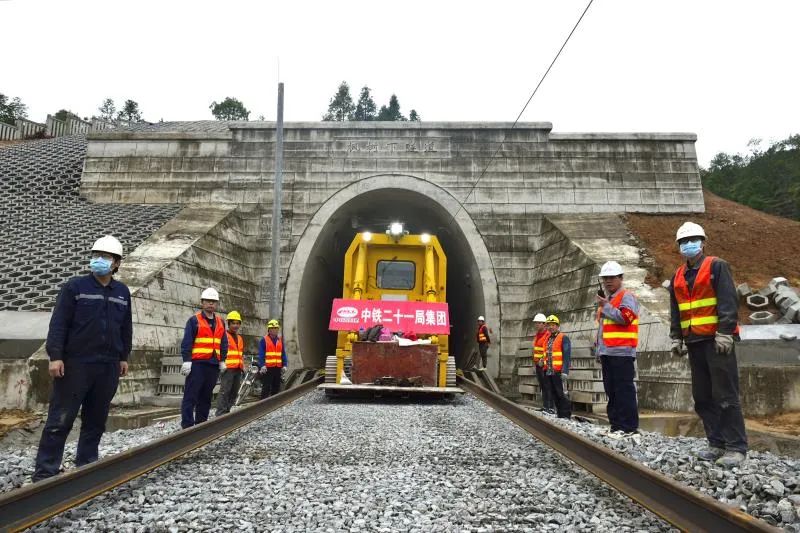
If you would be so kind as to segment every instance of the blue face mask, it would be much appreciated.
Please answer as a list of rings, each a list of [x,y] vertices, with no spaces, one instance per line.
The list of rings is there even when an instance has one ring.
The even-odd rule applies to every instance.
[[[701,240],[691,240],[681,243],[679,246],[681,255],[688,259],[692,259],[702,252],[702,245]]]
[[[90,268],[93,273],[100,276],[104,276],[110,274],[112,269],[112,260],[100,257],[93,257],[90,262]]]

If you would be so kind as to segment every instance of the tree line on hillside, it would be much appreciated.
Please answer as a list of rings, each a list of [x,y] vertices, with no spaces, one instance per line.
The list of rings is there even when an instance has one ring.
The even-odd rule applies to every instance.
[[[362,87],[358,100],[354,103],[348,83],[342,82],[329,103],[328,110],[323,117],[323,121],[420,121],[420,117],[415,109],[410,110],[408,119],[402,114],[398,97],[392,93],[388,104],[378,108],[371,94],[371,89],[367,86]],[[127,99],[119,110],[112,98],[105,98],[97,109],[100,117],[108,121],[145,122],[139,104],[135,100]],[[251,113],[241,101],[233,97],[227,97],[220,102],[212,101],[209,108],[214,118],[221,121],[234,120],[248,121]],[[14,125],[17,118],[28,118],[28,106],[18,97],[12,98],[0,92],[0,121]],[[55,119],[64,120],[70,116],[80,117],[77,113],[63,108],[54,113]],[[264,120],[264,115],[259,115],[258,120]]]
[[[720,196],[768,213],[800,221],[800,134],[795,134],[783,140],[775,142],[765,150],[759,149],[761,140],[752,140],[749,144],[752,152],[747,155],[719,153],[711,161],[708,169],[701,169],[700,173],[703,185],[712,192]]]
[[[384,105],[378,110],[375,102],[371,95],[371,89],[367,86],[362,87],[358,100],[354,103],[348,83],[343,81],[329,103],[328,110],[322,117],[322,121],[421,121],[420,117],[415,108],[411,110],[408,119],[401,113],[399,100],[395,94],[391,95],[388,105]]]

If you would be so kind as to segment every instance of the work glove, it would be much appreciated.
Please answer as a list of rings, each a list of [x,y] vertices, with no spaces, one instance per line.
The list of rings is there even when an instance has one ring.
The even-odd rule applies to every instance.
[[[192,363],[190,362],[184,362],[181,367],[181,369],[180,373],[185,376],[188,376],[191,370]]]
[[[287,371],[287,369],[286,367],[282,367],[281,370],[281,377],[283,378],[285,375]]]
[[[267,369],[266,365],[265,365],[261,367],[259,373],[263,375],[267,373]]]
[[[679,357],[686,355],[687,351],[685,347],[682,339],[672,339],[670,352],[672,356]]]
[[[565,395],[568,394],[568,389],[567,385],[568,381],[568,374],[562,372],[561,374],[561,378],[563,389]]]
[[[219,364],[219,369],[221,373],[225,372],[227,369],[227,367],[226,362],[222,361]]]
[[[728,334],[724,334],[717,332],[715,336],[716,353],[722,355],[726,355],[731,353],[733,349],[734,342],[733,336]]]

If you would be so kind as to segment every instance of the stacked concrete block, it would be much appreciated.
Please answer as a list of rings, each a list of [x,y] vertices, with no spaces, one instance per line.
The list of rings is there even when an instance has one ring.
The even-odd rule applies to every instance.
[[[794,323],[800,323],[800,296],[796,290],[790,286],[788,280],[784,277],[775,277],[767,285],[756,293],[744,295],[740,292],[740,297],[744,297],[748,308],[756,312],[749,315],[750,323],[754,325],[765,325],[775,323],[783,324]],[[768,310],[771,302],[780,310],[780,316]]]

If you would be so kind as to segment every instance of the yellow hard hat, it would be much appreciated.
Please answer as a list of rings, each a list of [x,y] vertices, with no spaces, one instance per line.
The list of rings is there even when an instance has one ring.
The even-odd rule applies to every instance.
[[[271,319],[267,324],[267,328],[280,328],[280,324],[278,320],[274,319]]]
[[[557,316],[553,315],[549,315],[546,320],[547,323],[551,323],[560,324],[559,318]]]
[[[227,318],[228,321],[234,320],[239,321],[241,322],[242,320],[240,313],[237,311],[233,310],[228,313]]]

